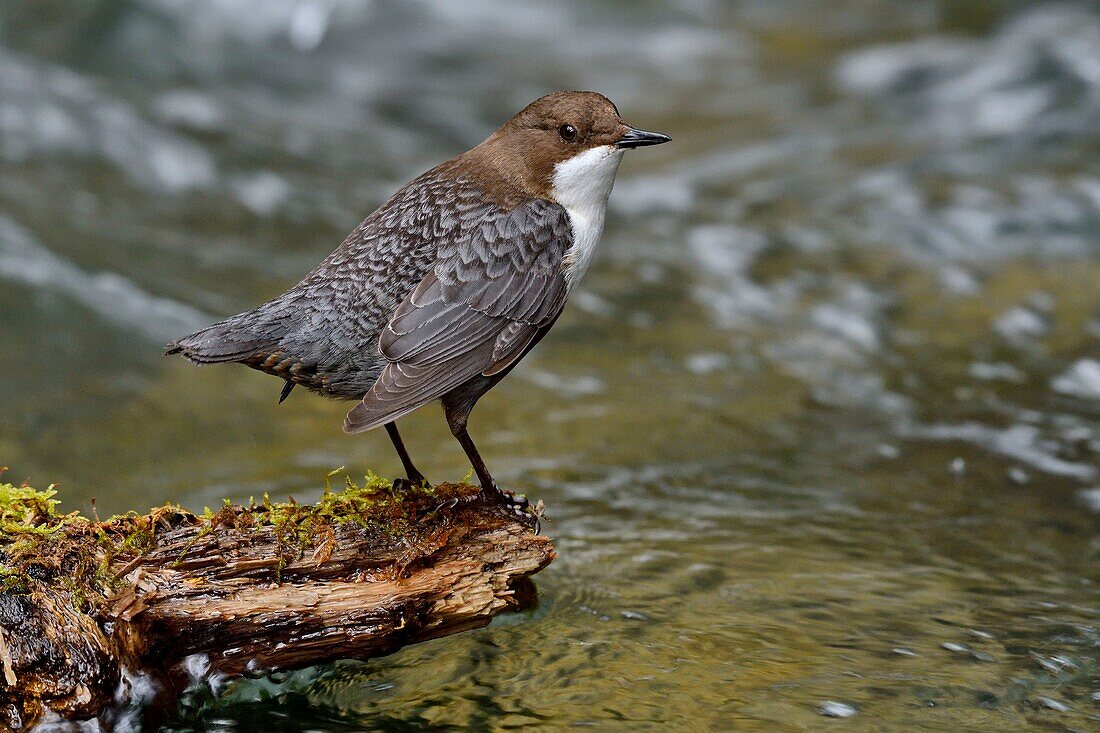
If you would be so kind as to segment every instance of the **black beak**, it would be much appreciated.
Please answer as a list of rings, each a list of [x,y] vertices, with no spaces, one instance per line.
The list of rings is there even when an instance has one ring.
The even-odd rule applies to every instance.
[[[662,144],[672,140],[669,136],[661,133],[644,131],[633,128],[629,128],[623,136],[616,144],[617,148],[625,149]]]

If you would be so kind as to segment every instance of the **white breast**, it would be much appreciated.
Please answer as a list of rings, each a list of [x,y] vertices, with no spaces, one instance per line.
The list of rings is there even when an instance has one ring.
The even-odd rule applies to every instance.
[[[570,291],[574,288],[588,268],[603,229],[607,203],[624,150],[609,145],[590,149],[558,164],[555,168],[551,193],[555,200],[565,208],[570,218],[574,243],[563,259],[563,272]]]

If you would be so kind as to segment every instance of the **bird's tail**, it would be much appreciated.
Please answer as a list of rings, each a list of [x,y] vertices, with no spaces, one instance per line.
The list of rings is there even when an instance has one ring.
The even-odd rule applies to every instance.
[[[271,328],[256,322],[256,311],[235,316],[202,329],[167,345],[166,354],[181,354],[193,362],[200,364],[243,361],[277,348],[281,335]]]

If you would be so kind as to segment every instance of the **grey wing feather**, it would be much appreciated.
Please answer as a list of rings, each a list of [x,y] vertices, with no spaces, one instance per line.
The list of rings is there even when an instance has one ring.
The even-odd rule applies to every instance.
[[[519,322],[512,322],[499,333],[494,344],[492,355],[492,365],[481,373],[486,376],[492,376],[504,370],[523,354],[527,347],[537,335],[541,327]]]
[[[350,433],[363,432],[400,418],[457,387],[479,372],[480,366],[491,356],[491,345],[484,344],[463,354],[446,361],[435,364],[419,365],[396,362],[387,365],[375,385],[362,401],[350,410],[344,421],[344,431]]]
[[[416,364],[437,363],[468,350],[470,344],[480,343],[489,335],[499,329],[498,319],[482,317],[470,317],[469,308],[463,308],[461,303],[449,304],[445,303],[441,285],[434,273],[429,273],[407,302],[400,305],[379,339],[381,353],[390,361]]]
[[[379,338],[380,350],[389,362],[361,403],[349,412],[344,427],[347,432],[361,432],[389,422],[441,396],[479,374],[491,376],[513,364],[540,331],[554,321],[564,305],[568,290],[562,271],[562,260],[572,241],[568,215],[560,205],[544,200],[537,200],[486,220],[468,236],[442,247],[435,267],[399,305]]]

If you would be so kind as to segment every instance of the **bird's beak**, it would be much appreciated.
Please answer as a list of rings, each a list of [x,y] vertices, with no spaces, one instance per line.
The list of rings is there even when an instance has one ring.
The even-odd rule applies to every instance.
[[[661,133],[644,131],[629,127],[625,133],[616,144],[619,149],[625,149],[662,144],[672,140],[669,136]]]

